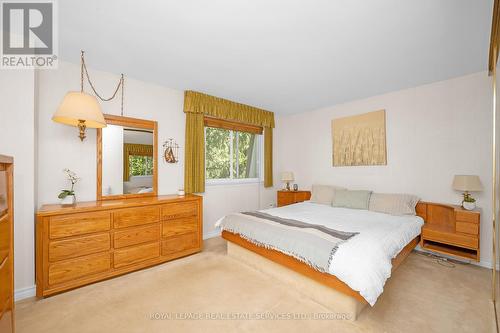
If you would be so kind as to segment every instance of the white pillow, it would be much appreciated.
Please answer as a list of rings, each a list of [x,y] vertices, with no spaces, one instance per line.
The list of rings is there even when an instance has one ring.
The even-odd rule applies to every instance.
[[[393,215],[416,215],[415,209],[419,199],[417,196],[408,194],[400,194],[378,193],[372,193],[369,204],[369,210],[388,214]]]
[[[345,190],[345,188],[337,186],[331,185],[321,185],[316,184],[312,185],[312,195],[310,201],[316,203],[320,204],[331,205],[333,201],[335,195],[335,191],[338,190]]]
[[[153,188],[151,187],[147,187],[149,188],[143,188],[137,192],[139,193],[137,194],[147,193],[151,193],[153,192]]]

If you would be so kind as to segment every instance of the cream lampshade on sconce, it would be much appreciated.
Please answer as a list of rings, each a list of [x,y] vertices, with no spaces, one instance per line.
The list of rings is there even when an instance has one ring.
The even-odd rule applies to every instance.
[[[288,191],[292,190],[290,188],[290,182],[293,181],[294,181],[294,176],[293,172],[287,171],[281,173],[281,180],[286,183],[286,190]]]
[[[74,91],[68,92],[64,97],[62,102],[54,115],[53,114],[52,121],[79,128],[79,136],[82,142],[85,138],[85,134],[86,128],[103,128],[107,126],[97,98],[84,92],[84,73],[95,95],[102,101],[109,101],[113,99],[121,87],[121,115],[123,115],[123,99],[124,75],[122,74],[119,82],[113,94],[110,98],[104,98],[99,95],[95,89],[87,70],[84,57],[84,51],[81,51],[81,87],[80,92]]]
[[[469,192],[479,192],[483,190],[483,186],[478,176],[476,175],[455,175],[453,181],[452,185],[454,190],[461,191],[463,192],[463,196],[462,207],[468,210],[471,210],[475,208],[476,204],[475,205],[476,200],[471,196]]]
[[[86,138],[85,133],[86,128],[102,128],[106,127],[106,123],[97,100],[94,96],[89,95],[83,92],[70,91],[65,96],[60,106],[52,118],[53,121],[71,126],[78,127],[80,132],[79,136],[82,141]]]

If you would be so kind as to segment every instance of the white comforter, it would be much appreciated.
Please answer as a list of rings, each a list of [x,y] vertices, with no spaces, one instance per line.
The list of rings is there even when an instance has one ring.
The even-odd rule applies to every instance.
[[[293,219],[309,223],[324,225],[332,229],[349,232],[360,232],[356,236],[341,244],[331,260],[329,272],[334,275],[354,290],[358,291],[372,307],[382,292],[386,281],[391,275],[391,260],[414,238],[420,233],[423,222],[422,218],[415,216],[396,216],[364,210],[337,208],[326,205],[305,202],[292,205],[262,211],[280,217]]]

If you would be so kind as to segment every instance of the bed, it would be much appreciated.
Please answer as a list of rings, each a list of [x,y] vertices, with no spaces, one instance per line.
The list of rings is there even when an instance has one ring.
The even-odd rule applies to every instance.
[[[222,231],[222,237],[228,241],[228,254],[287,283],[295,285],[298,290],[334,311],[348,314],[349,319],[355,319],[366,305],[374,305],[381,294],[387,280],[419,242],[419,237],[429,203],[419,203],[416,208],[417,215],[396,216],[365,210],[338,208],[310,202],[305,202],[287,206],[249,213],[231,214],[219,220],[216,224]],[[303,229],[300,222],[340,233],[341,240],[334,245],[326,266],[324,255],[319,259],[310,257],[297,255],[295,248],[302,240],[284,244],[270,244],[272,230],[261,227],[267,224],[285,227],[277,232],[280,238],[288,240],[287,227]],[[247,227],[254,222],[254,228]],[[318,230],[310,232],[319,235]],[[319,244],[323,241],[317,238]]]

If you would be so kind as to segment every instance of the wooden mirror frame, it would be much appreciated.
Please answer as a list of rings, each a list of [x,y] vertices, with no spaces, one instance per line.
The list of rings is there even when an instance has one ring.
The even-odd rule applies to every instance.
[[[157,196],[158,192],[158,134],[158,126],[156,121],[147,120],[127,117],[104,114],[104,117],[108,125],[115,125],[154,130],[153,131],[153,192],[147,193],[133,194],[110,195],[106,196],[102,195],[102,129],[97,129],[97,197],[96,195],[98,201],[105,200],[121,199],[143,197],[150,197]]]

